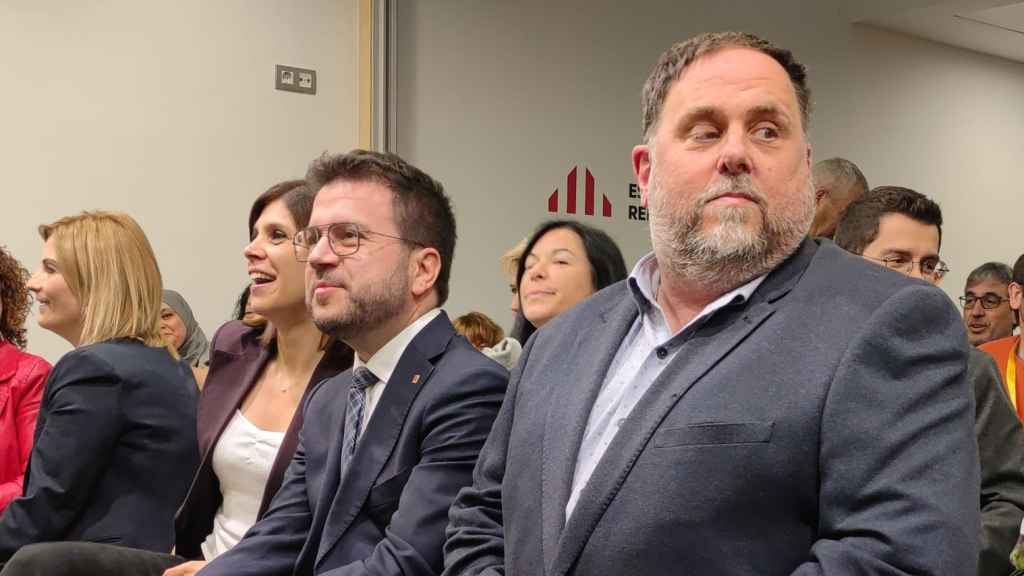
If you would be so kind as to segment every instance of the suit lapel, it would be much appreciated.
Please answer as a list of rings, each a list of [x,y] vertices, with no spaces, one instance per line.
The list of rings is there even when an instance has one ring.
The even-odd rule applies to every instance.
[[[202,405],[206,412],[199,414],[198,419],[200,424],[199,439],[201,453],[204,463],[212,454],[213,448],[244,399],[255,384],[258,377],[270,358],[269,352],[254,342],[248,342],[240,355],[223,352],[224,364],[211,371],[217,375],[218,383],[204,389],[206,396]],[[227,381],[223,386],[219,381]]]
[[[721,310],[696,332],[678,351],[673,360],[657,378],[630,414],[608,447],[587,483],[561,535],[548,573],[557,576],[567,574],[581,553],[595,527],[625,481],[632,467],[665,417],[687,392],[722,359],[732,352],[775,312],[778,300],[788,293],[806,269],[818,246],[806,239],[796,253],[770,275],[747,304],[741,307]],[[572,468],[575,463],[575,450],[572,460],[567,461]],[[585,408],[588,413],[592,399]]]
[[[431,360],[444,351],[455,332],[444,312],[422,329],[405,350],[392,374],[360,440],[334,495],[321,537],[316,561],[317,565],[337,543],[356,517],[366,500],[370,490],[393,451],[410,408],[420,389],[429,384],[433,366]],[[339,475],[342,433],[330,456],[328,474]],[[348,385],[346,386],[342,402],[347,402]]]
[[[542,458],[542,523],[545,565],[550,566],[557,550],[556,543],[565,523],[565,507],[570,495],[578,451],[585,431],[590,412],[619,346],[638,315],[637,305],[624,286],[622,298],[597,316],[600,324],[595,330],[580,331],[573,347],[567,358],[596,360],[592,362],[582,362],[583,372],[579,380],[550,382],[551,404],[545,423]]]

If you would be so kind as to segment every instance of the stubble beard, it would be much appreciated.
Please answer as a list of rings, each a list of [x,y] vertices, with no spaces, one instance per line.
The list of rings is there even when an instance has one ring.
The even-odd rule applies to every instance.
[[[341,310],[332,314],[322,308],[319,315],[314,302],[312,306],[314,323],[320,331],[347,342],[390,321],[401,313],[405,305],[410,285],[410,281],[407,274],[408,262],[407,259],[392,270],[391,274],[381,282],[366,282],[358,289],[349,289],[348,302]]]
[[[664,193],[656,168],[652,165],[650,180],[650,225],[652,245],[660,268],[671,275],[709,290],[726,293],[772,270],[794,252],[808,231],[814,215],[813,188],[809,177],[803,194],[798,196],[793,206],[780,205],[770,210],[765,196],[746,173],[722,177],[706,190],[688,208],[673,200],[670,193]],[[743,193],[754,198],[754,206],[722,206],[716,212],[717,223],[708,229],[704,225],[703,210],[710,201],[724,193]],[[748,226],[750,219],[755,218],[754,209],[760,213],[761,226]]]

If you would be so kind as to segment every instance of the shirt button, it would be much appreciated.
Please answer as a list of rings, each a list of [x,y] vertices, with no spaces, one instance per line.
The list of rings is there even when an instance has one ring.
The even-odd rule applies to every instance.
[[[663,360],[667,357],[668,353],[668,350],[664,347],[658,347],[656,350],[656,354],[659,359]]]

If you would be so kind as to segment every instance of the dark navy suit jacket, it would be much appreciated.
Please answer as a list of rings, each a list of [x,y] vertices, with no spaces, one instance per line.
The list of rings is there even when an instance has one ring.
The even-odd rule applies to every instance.
[[[475,350],[464,338],[457,336],[447,316],[441,313],[418,334],[403,353],[362,436],[344,478],[340,477],[340,457],[351,370],[320,384],[307,398],[299,444],[282,486],[265,515],[236,546],[203,568],[202,576],[321,574],[334,576],[374,574],[387,575],[429,575],[441,572],[444,534],[449,506],[460,489],[471,483],[473,466],[499,409],[507,383],[508,371]]]
[[[0,517],[0,561],[6,561],[22,546],[33,543],[65,540],[99,542],[166,553],[174,545],[174,515],[184,497],[198,462],[196,431],[197,388],[189,366],[173,359],[166,349],[149,347],[135,340],[121,339],[80,347],[64,355],[51,372],[45,386],[22,497],[13,501]]]

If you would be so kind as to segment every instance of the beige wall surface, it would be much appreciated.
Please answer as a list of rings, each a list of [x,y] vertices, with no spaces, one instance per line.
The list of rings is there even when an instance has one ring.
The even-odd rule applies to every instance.
[[[242,251],[247,241],[247,216],[252,199],[275,182],[302,176],[310,160],[324,150],[343,151],[356,146],[358,132],[357,107],[357,0],[183,0],[172,2],[145,0],[5,0],[0,3],[0,50],[5,64],[0,79],[0,148],[4,177],[0,218],[0,239],[31,271],[38,263],[41,245],[35,226],[84,209],[112,209],[128,212],[143,225],[158,257],[166,286],[183,292],[208,336],[229,316],[237,295],[248,281]],[[316,69],[319,92],[314,96],[274,90],[275,63]],[[61,339],[37,327],[30,317],[30,349],[54,361],[70,347]]]
[[[659,54],[672,43],[703,31],[734,29],[755,32],[791,49],[809,68],[815,108],[810,131],[816,159],[843,155],[860,165],[872,186],[888,184],[914,187],[941,202],[946,220],[943,253],[953,270],[943,286],[957,296],[970,269],[991,258],[1011,263],[1024,249],[1024,191],[1015,173],[1024,148],[1024,65],[845,22],[837,0],[744,0],[716,1],[518,0],[403,0],[399,5],[398,102],[398,151],[442,181],[455,201],[460,232],[449,311],[454,315],[476,309],[491,315],[508,328],[511,324],[507,287],[497,265],[500,254],[548,216],[547,197],[558,187],[565,208],[566,175],[573,166],[588,167],[595,177],[598,215],[576,217],[609,231],[621,244],[629,265],[649,249],[646,223],[628,220],[631,147],[639,141],[640,88]],[[613,218],[599,216],[602,193],[613,203]]]

